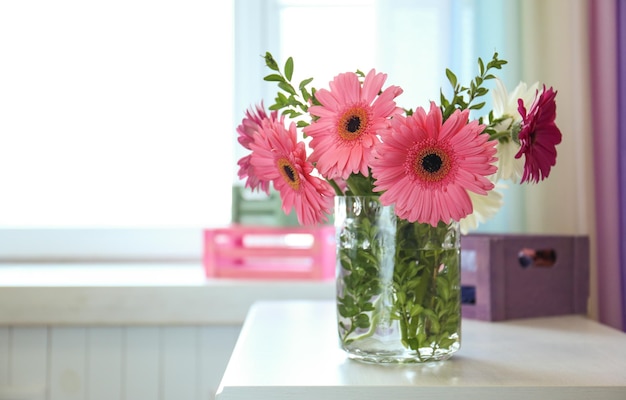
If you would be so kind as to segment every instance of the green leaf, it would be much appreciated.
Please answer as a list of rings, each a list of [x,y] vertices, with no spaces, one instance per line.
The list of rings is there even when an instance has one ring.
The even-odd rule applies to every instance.
[[[423,308],[421,305],[417,304],[416,304],[412,306],[410,312],[411,317],[415,317],[417,316],[422,312]]]
[[[397,302],[400,304],[405,304],[406,302],[406,295],[405,293],[400,291],[400,292],[397,293]]]
[[[266,81],[275,81],[280,82],[284,81],[284,79],[281,75],[277,74],[272,74],[265,76],[263,79]]]
[[[272,70],[279,71],[279,69],[278,65],[270,52],[266,52],[264,59],[265,59],[266,66]]]
[[[286,96],[282,93],[277,93],[277,96],[276,101],[281,104],[284,105],[286,105],[288,102],[288,100]]]
[[[291,58],[290,56],[285,63],[284,72],[286,77],[288,81],[291,81],[293,74],[294,65],[292,56]]]
[[[439,347],[442,348],[447,349],[455,343],[456,343],[456,340],[448,337],[444,337],[440,340],[439,345]]]
[[[313,78],[309,78],[304,80],[299,84],[299,89],[302,90],[309,84],[313,81]]]
[[[296,113],[296,111],[292,109],[288,108],[287,107],[284,111],[283,109],[282,115],[288,116],[290,118],[294,118],[294,113]]]
[[[469,107],[469,109],[474,110],[478,110],[482,108],[486,103],[484,102],[480,103],[478,103],[473,105]]]
[[[346,296],[342,299],[340,299],[346,307],[352,307],[355,305],[354,300],[351,296]]]
[[[358,328],[367,329],[370,325],[370,320],[367,314],[360,314],[356,317],[355,324]]]
[[[347,308],[343,305],[339,303],[337,304],[337,308],[339,315],[345,318],[349,318],[350,316],[349,314],[348,316]]]
[[[305,89],[301,89],[302,96],[305,102],[308,102],[311,97],[311,94]]]
[[[286,82],[279,82],[278,86],[283,90],[286,92],[287,92],[292,95],[296,95],[296,92],[293,86]]]
[[[456,87],[457,85],[457,79],[456,75],[449,69],[447,67],[445,72],[447,77],[447,78],[452,86],[452,87]]]

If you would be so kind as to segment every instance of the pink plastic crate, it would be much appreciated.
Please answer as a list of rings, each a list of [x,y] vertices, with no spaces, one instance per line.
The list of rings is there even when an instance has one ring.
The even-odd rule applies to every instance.
[[[207,277],[217,278],[274,279],[330,279],[335,277],[335,227],[327,225],[307,228],[301,227],[282,227],[234,225],[226,228],[208,229],[204,231],[204,266]]]

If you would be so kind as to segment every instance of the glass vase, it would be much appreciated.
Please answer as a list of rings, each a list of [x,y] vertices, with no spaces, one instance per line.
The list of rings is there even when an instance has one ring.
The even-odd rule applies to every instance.
[[[420,363],[447,359],[460,348],[461,332],[460,259],[460,235],[458,223],[440,223],[435,228],[429,224],[411,223],[396,217],[392,206],[383,206],[376,196],[337,196],[335,202],[335,221],[337,245],[337,264],[336,287],[337,323],[340,346],[350,358],[370,363]]]

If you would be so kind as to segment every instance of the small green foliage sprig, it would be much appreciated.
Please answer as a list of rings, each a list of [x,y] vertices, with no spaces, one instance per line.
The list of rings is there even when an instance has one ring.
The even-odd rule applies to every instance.
[[[497,51],[492,55],[492,60],[485,64],[482,58],[478,58],[479,74],[471,81],[469,86],[463,86],[458,83],[456,75],[449,69],[446,69],[446,76],[453,89],[453,94],[450,100],[445,96],[442,89],[440,96],[440,105],[444,121],[456,110],[481,110],[484,106],[486,102],[477,103],[473,104],[474,101],[488,93],[488,89],[482,85],[487,81],[497,77],[489,72],[493,69],[501,70],[502,66],[508,63],[506,60],[499,60]]]
[[[263,80],[270,82],[276,82],[281,91],[278,92],[274,104],[269,107],[270,110],[282,110],[281,114],[285,115],[295,120],[308,112],[308,108],[310,104],[319,104],[315,99],[315,88],[309,89],[308,87],[314,78],[309,78],[305,79],[298,84],[296,89],[292,81],[294,69],[294,62],[292,57],[287,58],[282,71],[270,52],[266,52],[264,57],[266,65],[269,69],[276,72],[266,75]],[[299,120],[295,124],[300,128],[309,125],[309,121]]]

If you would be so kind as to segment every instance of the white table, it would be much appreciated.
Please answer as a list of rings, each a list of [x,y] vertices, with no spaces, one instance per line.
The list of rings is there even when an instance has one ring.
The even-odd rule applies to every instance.
[[[493,399],[569,400],[580,399],[626,399],[626,334],[581,316],[570,316],[491,322],[464,319],[462,327],[462,348],[447,361],[420,365],[400,365],[384,366],[365,364],[348,359],[338,347],[334,303],[330,301],[270,301],[255,303],[251,308],[220,385],[217,400],[248,399],[262,400],[379,399],[385,400],[422,399],[486,400]]]

